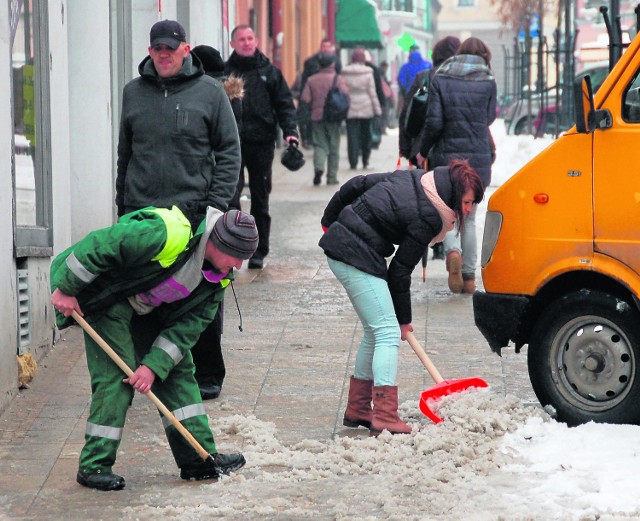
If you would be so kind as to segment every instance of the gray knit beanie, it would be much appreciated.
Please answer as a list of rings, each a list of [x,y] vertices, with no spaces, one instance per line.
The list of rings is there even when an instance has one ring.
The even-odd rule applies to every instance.
[[[219,217],[215,223],[213,229],[209,238],[216,247],[222,252],[238,259],[250,259],[258,247],[258,233],[253,215],[237,210],[229,210]]]

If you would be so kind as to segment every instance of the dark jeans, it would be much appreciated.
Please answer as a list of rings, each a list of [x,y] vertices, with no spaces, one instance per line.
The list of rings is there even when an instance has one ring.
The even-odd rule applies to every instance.
[[[310,146],[313,145],[313,139],[311,119],[311,110],[310,105],[303,102],[299,102],[298,108],[296,113],[300,135],[303,144]]]
[[[195,368],[195,375],[196,381],[200,384],[205,382],[215,384],[222,386],[226,373],[221,344],[221,338],[223,330],[223,314],[224,302],[221,302],[213,321],[207,327],[203,332],[191,351]]]
[[[347,131],[347,144],[349,164],[351,168],[357,168],[359,156],[361,155],[363,164],[365,167],[368,165],[372,146],[371,123],[371,118],[367,119],[347,119],[346,123]]]
[[[275,145],[272,141],[268,143],[242,143],[241,147],[242,157],[242,167],[237,189],[235,195],[229,204],[229,208],[241,209],[240,196],[244,186],[244,169],[248,172],[251,201],[251,214],[255,220],[259,236],[259,243],[254,258],[265,258],[269,252],[269,242],[271,222],[269,211],[269,198],[272,188],[272,168],[275,152]]]

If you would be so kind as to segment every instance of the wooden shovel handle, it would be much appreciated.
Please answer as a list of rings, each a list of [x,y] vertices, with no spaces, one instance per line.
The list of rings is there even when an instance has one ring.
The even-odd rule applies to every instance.
[[[435,366],[431,361],[424,350],[415,337],[412,332],[407,332],[406,336],[407,340],[414,351],[423,364],[425,368],[433,379],[436,384],[440,383],[444,380]]]
[[[193,436],[177,419],[152,391],[145,393],[162,414],[166,417],[191,445],[202,459],[206,461],[211,456],[199,443]],[[71,315],[82,328],[85,331],[92,337],[105,352],[123,371],[128,378],[133,374],[132,370],[98,333],[74,310]]]

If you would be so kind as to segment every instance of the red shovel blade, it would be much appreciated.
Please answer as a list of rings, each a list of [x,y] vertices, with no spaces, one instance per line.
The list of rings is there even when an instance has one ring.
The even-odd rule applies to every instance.
[[[419,407],[422,412],[435,423],[439,423],[443,420],[439,417],[428,407],[428,400],[437,400],[445,396],[471,388],[475,387],[477,388],[488,387],[488,383],[479,377],[468,378],[452,380],[445,380],[423,391],[420,398]]]

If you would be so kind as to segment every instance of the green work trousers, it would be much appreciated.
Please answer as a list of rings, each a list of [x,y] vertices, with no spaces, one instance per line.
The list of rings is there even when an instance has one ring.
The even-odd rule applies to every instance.
[[[329,182],[337,179],[337,175],[339,163],[340,132],[341,122],[312,121],[312,131],[314,147],[314,155],[313,160],[315,172],[324,171],[325,165],[327,161],[327,179]]]
[[[126,376],[97,343],[85,331],[85,345],[87,362],[91,379],[92,398],[85,436],[85,444],[80,454],[79,469],[87,473],[110,472],[115,462],[128,409],[132,401],[134,390],[130,385],[122,381]],[[151,389],[159,399],[210,454],[217,452],[213,436],[194,375],[194,365],[189,351],[162,382],[157,377]],[[150,347],[148,339],[152,336],[146,328],[143,335],[138,334],[143,328],[136,325],[136,318],[132,308],[125,300],[112,307],[95,319],[86,319],[98,333],[133,371],[138,367],[136,354]],[[188,466],[203,461],[169,420],[162,418],[169,444],[178,467]],[[147,345],[140,345],[143,338],[147,341]]]

